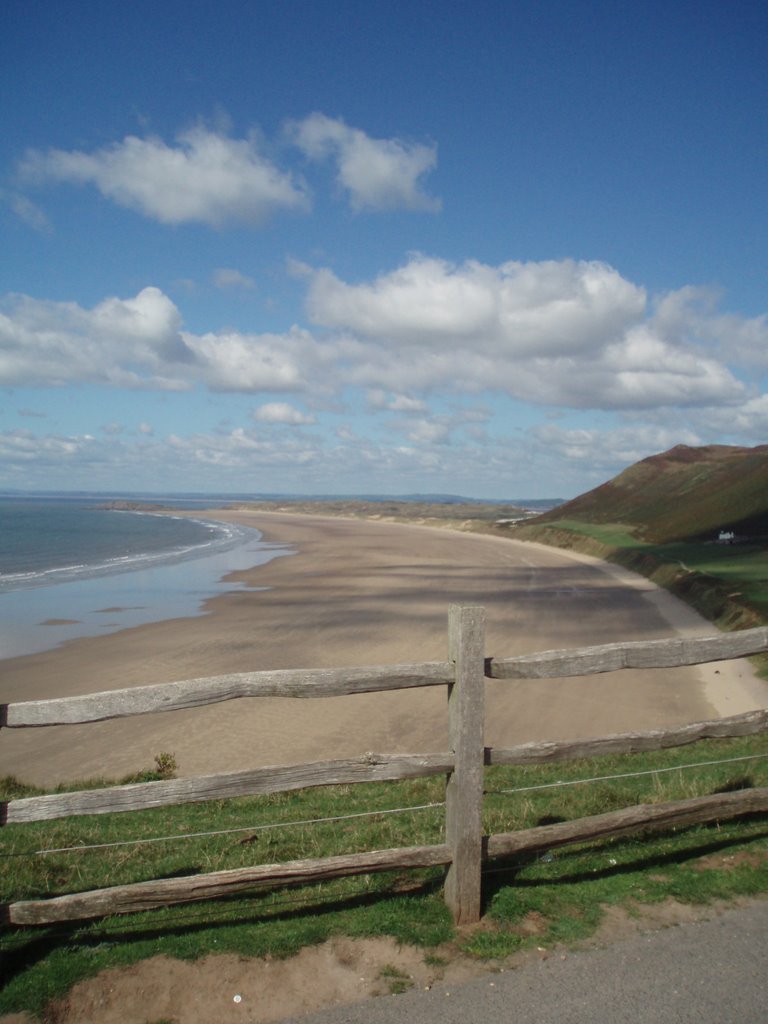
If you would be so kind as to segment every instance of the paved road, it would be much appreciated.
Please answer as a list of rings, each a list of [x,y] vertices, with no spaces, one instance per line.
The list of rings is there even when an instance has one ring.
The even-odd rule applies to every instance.
[[[432,991],[377,998],[356,1006],[333,1009],[301,1018],[301,1024],[437,1024],[605,1024],[765,1024],[768,1018],[768,900],[743,909],[729,910],[708,921],[639,934],[602,949],[568,955],[564,960],[557,956],[503,974],[487,975],[450,991],[436,986]]]

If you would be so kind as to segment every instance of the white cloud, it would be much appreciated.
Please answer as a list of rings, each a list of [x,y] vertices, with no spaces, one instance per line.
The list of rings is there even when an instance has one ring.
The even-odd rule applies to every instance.
[[[397,414],[387,420],[386,428],[389,432],[399,434],[412,443],[423,447],[453,443],[464,444],[464,437],[456,443],[455,436],[463,429],[467,429],[467,435],[476,441],[485,441],[486,434],[476,425],[485,423],[489,417],[487,410],[481,408],[457,406],[446,412],[431,411],[426,402],[413,400],[401,395],[388,396],[384,391],[372,391],[368,393],[369,408],[376,410],[383,410]]]
[[[380,389],[370,389],[367,394],[368,403],[370,408],[412,414],[426,411],[427,407],[426,402],[422,399],[402,394],[390,394]]]
[[[678,339],[695,337],[701,344],[727,358],[733,358],[745,365],[764,368],[768,367],[768,314],[750,318],[718,313],[717,306],[720,296],[714,289],[686,286],[659,297],[651,321],[665,337]]]
[[[447,442],[450,436],[452,424],[449,419],[441,417],[433,418],[417,418],[410,421],[407,430],[407,439],[416,444],[423,445],[442,444]]]
[[[666,450],[676,444],[698,445],[702,443],[701,437],[690,429],[667,427],[640,423],[604,430],[596,428],[575,428],[565,429],[550,423],[533,428],[528,434],[537,451],[546,452],[549,457],[588,464],[610,475],[652,453]]]
[[[253,416],[256,421],[262,423],[285,425],[310,425],[316,423],[316,417],[307,414],[285,402],[272,402],[260,406],[254,411]]]
[[[768,369],[768,315],[746,319],[730,314],[715,318],[711,331],[717,340],[721,351],[738,359],[744,365],[764,369]]]
[[[19,219],[35,230],[43,234],[51,234],[52,226],[45,212],[27,197],[19,193],[13,193],[7,197],[10,207]]]
[[[333,158],[337,166],[337,181],[349,195],[354,210],[408,209],[434,211],[440,209],[440,201],[427,195],[421,188],[421,179],[435,167],[437,162],[437,146],[392,139],[375,139],[358,129],[348,126],[343,120],[331,118],[319,113],[314,113],[301,121],[290,122],[287,126],[287,134],[309,159],[317,161]]]
[[[745,387],[698,341],[702,326],[700,317],[686,333],[684,320],[648,315],[645,292],[603,263],[569,261],[532,263],[506,263],[496,268],[472,261],[459,266],[415,255],[405,266],[370,283],[347,284],[325,268],[310,276],[306,307],[312,321],[342,334],[347,358],[345,381],[377,391],[408,393],[439,389],[474,392],[491,389],[532,403],[579,408],[634,409],[671,405],[735,404],[744,399]]]
[[[738,439],[740,443],[755,444],[765,444],[768,437],[768,394],[762,394],[748,399],[738,406],[726,409],[720,408],[713,408],[702,410],[702,429],[710,431],[715,430],[722,436]]]
[[[286,333],[253,335],[231,332],[218,334],[210,333],[200,336],[184,334],[185,342],[196,355],[199,378],[213,390],[244,392],[269,391],[299,392],[308,390],[312,382],[321,383],[318,379],[325,357],[321,348],[309,332],[295,327]]]
[[[742,399],[744,388],[723,365],[699,352],[693,345],[672,343],[654,333],[653,323],[629,331],[623,341],[607,347],[602,361],[606,371],[611,374],[616,388],[616,405],[640,408],[660,405],[677,406],[706,404],[713,401],[727,403]],[[604,407],[612,407],[607,401]]]
[[[40,438],[30,430],[17,429],[0,434],[0,464],[5,467],[5,474],[0,479],[12,480],[12,474],[19,470],[24,471],[31,465],[56,469],[75,459],[83,461],[87,458],[89,449],[95,440],[91,435],[72,436],[60,435],[47,435]]]
[[[29,151],[20,167],[22,179],[34,183],[53,181],[95,185],[104,196],[119,204],[166,224],[201,222],[214,226],[243,222],[260,223],[278,209],[301,209],[307,206],[306,190],[290,174],[281,170],[260,153],[255,138],[235,139],[199,126],[178,134],[175,145],[167,145],[161,138],[128,136],[123,141],[90,153],[53,149],[46,152]]]
[[[415,255],[406,265],[367,284],[349,285],[338,279],[329,269],[317,270],[311,278],[307,298],[307,310],[313,322],[368,337],[408,345],[430,345],[442,350],[463,343],[511,355],[524,356],[558,355],[595,349],[616,338],[643,315],[646,301],[644,290],[623,279],[614,269],[602,263],[571,261],[532,263],[507,262],[495,268],[472,260],[458,266],[442,260]]]
[[[3,305],[7,313],[0,312],[0,383],[7,385],[58,386],[73,382],[94,382],[124,387],[153,387],[176,389],[188,387],[189,365],[194,356],[180,335],[181,316],[175,305],[157,288],[147,287],[131,299],[107,298],[88,311],[74,303],[57,303],[37,300],[24,296],[10,296]]]
[[[0,385],[55,387],[71,383],[89,382],[127,388],[144,388],[179,391],[202,384],[215,391],[305,391],[311,386],[322,392],[326,366],[335,358],[333,345],[320,346],[309,332],[295,328],[283,334],[210,333],[197,335],[181,330],[181,314],[172,301],[157,288],[149,287],[130,299],[110,297],[89,310],[72,303],[45,302],[24,296],[9,296],[4,303],[5,313],[0,312]]]
[[[91,489],[123,488],[172,490],[207,489],[327,493],[330,479],[336,491],[441,491],[513,498],[575,494],[601,482],[633,462],[678,443],[694,445],[711,442],[711,424],[700,434],[679,422],[650,423],[638,417],[617,426],[606,418],[603,429],[541,424],[522,433],[477,439],[449,432],[463,419],[468,423],[472,409],[462,413],[403,419],[397,429],[403,436],[386,442],[367,436],[365,423],[343,424],[332,434],[284,429],[277,423],[266,431],[258,424],[206,431],[184,430],[163,438],[126,431],[119,434],[36,434],[29,430],[0,431],[0,484],[7,486],[71,488],[80,484]]]
[[[214,271],[213,277],[214,285],[220,289],[228,289],[233,288],[247,290],[253,290],[256,286],[255,281],[250,277],[235,269],[229,268],[219,268]]]
[[[108,297],[89,310],[74,303],[46,302],[24,296],[9,296],[0,307],[0,385],[54,387],[81,381],[133,389],[190,390],[200,385],[219,392],[302,394],[326,404],[349,388],[365,389],[369,409],[391,413],[403,429],[427,431],[412,424],[427,417],[429,395],[496,393],[534,405],[622,411],[673,408],[739,410],[744,422],[762,423],[756,392],[738,379],[717,351],[723,317],[715,310],[692,309],[686,296],[669,295],[648,311],[644,291],[604,264],[569,261],[489,266],[474,262],[457,266],[416,256],[400,269],[369,282],[348,284],[326,269],[309,273],[306,300],[311,318],[327,330],[316,334],[297,325],[283,332],[210,331],[199,335],[183,329],[180,310],[160,289],[148,286],[132,298]],[[263,414],[288,423],[299,413],[288,406]],[[734,331],[748,337],[753,326],[732,316]]]
[[[175,457],[182,465],[189,466],[195,465],[244,472],[267,468],[283,468],[293,473],[299,468],[310,467],[324,460],[319,441],[309,437],[290,432],[266,439],[242,427],[238,427],[228,432],[212,435],[196,434],[185,437],[175,436],[169,439]]]

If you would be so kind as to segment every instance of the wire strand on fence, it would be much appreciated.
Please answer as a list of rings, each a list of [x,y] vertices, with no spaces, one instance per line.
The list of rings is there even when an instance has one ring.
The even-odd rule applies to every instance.
[[[0,853],[1,858],[28,856],[41,856],[61,853],[82,852],[128,846],[133,846],[195,838],[206,838],[248,832],[255,832],[294,826],[329,823],[362,818],[420,811],[446,806],[444,801],[420,805],[353,813],[353,814],[244,826],[228,829],[178,834],[166,836],[116,841],[108,843],[52,848],[23,852]],[[768,758],[768,754],[756,754],[652,769],[572,780],[562,780],[530,786],[496,790],[486,790],[485,795],[506,795],[629,778],[633,778],[701,767],[714,766]]]
[[[692,763],[668,767],[663,767],[639,771],[572,780],[559,780],[554,782],[510,789],[492,790],[486,790],[486,795],[512,794],[605,781],[638,777],[701,767],[714,766],[752,760],[768,758],[768,754],[743,755],[735,758]]]
[[[124,840],[107,843],[44,849],[26,852],[2,853],[3,857],[39,856],[58,853],[81,852],[134,845],[133,846],[195,838],[206,838],[245,832],[254,832],[296,826],[329,823],[360,818],[406,813],[436,808],[445,806],[444,801],[427,804],[354,813],[345,815],[253,825],[220,830],[178,834],[167,836]]]

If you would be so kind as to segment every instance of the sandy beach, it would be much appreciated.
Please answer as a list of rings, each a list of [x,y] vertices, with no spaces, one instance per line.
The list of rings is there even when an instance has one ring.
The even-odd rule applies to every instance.
[[[268,541],[288,545],[295,552],[233,576],[244,588],[210,599],[202,616],[163,621],[100,637],[74,640],[53,651],[0,661],[0,702],[64,696],[159,682],[262,669],[349,666],[440,660],[447,656],[447,610],[450,603],[482,604],[487,610],[487,655],[496,657],[597,643],[715,633],[714,626],[645,579],[596,560],[537,545],[443,529],[280,513],[216,511],[205,514],[257,527]],[[420,752],[447,749],[444,688],[318,700],[265,699],[232,701],[212,707],[80,726],[1,731],[0,772],[41,784],[100,776],[114,778],[150,766],[159,751],[173,752],[183,775],[354,755],[370,751]],[[535,739],[575,738],[696,721],[767,706],[768,686],[756,679],[747,661],[734,661],[704,668],[621,672],[571,680],[487,682],[486,744],[498,746]]]

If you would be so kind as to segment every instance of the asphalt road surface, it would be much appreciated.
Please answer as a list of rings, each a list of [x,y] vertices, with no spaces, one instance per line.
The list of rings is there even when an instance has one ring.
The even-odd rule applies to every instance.
[[[768,900],[738,909],[728,910],[709,920],[639,934],[602,949],[567,954],[564,959],[558,954],[515,970],[484,976],[454,989],[435,986],[431,990],[377,998],[351,1007],[342,1007],[299,1018],[302,1024],[519,1024],[749,1024],[765,1024],[768,1019]]]

